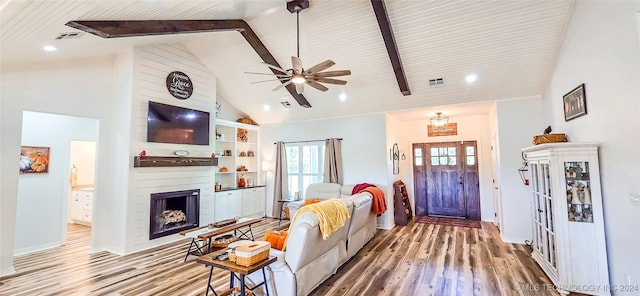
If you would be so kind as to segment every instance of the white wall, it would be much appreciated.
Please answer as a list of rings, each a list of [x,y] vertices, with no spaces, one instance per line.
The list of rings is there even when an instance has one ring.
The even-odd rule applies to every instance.
[[[406,141],[403,141],[402,137],[403,133],[403,126],[401,121],[392,115],[386,114],[386,158],[387,167],[386,171],[389,185],[386,192],[385,192],[387,204],[387,212],[386,212],[378,218],[378,228],[386,229],[390,229],[395,226],[395,214],[394,216],[395,200],[394,198],[395,190],[392,184],[396,181],[401,180],[406,184],[413,182],[404,178],[407,173],[406,164],[407,166],[407,161],[399,160],[399,175],[393,175],[393,163],[392,154],[394,144],[398,144],[398,148],[401,156],[403,152],[407,153],[411,149],[406,147]],[[411,199],[412,194],[408,192]]]
[[[502,240],[506,242],[523,244],[527,240],[532,241],[531,198],[531,189],[523,184],[518,170],[523,164],[521,149],[532,145],[532,137],[543,133],[546,126],[543,119],[542,100],[539,96],[512,100],[502,100],[496,102],[497,131],[497,151],[498,171],[496,172],[497,182],[500,192],[501,234]],[[555,134],[563,132],[552,126]]]
[[[86,141],[87,138],[81,137],[74,137],[70,146],[70,153],[69,166],[70,172],[75,166],[75,170],[77,178],[77,185],[90,185],[94,184],[95,178],[95,159],[96,145],[95,140],[91,141]],[[96,131],[97,129],[97,121],[96,123]],[[97,136],[97,134],[93,137]],[[81,139],[83,140],[76,140]]]
[[[149,227],[150,197],[151,193],[196,189],[200,189],[200,224],[214,223],[213,195],[214,191],[214,167],[173,167],[159,168],[155,167],[133,168],[133,156],[144,150],[151,156],[174,156],[175,150],[188,150],[189,156],[202,157],[210,157],[214,149],[215,135],[214,131],[215,109],[215,80],[212,74],[199,60],[179,44],[137,48],[133,50],[133,68],[124,71],[133,71],[133,80],[132,91],[129,95],[129,104],[131,108],[130,125],[131,131],[129,139],[127,168],[129,175],[128,183],[129,187],[127,206],[126,233],[124,254],[146,249],[184,238],[177,234],[149,240]],[[146,142],[148,101],[156,102],[203,111],[210,112],[210,145],[189,145]],[[185,100],[179,100],[170,95],[165,86],[165,79],[172,71],[182,71],[193,81],[193,95]]]
[[[2,186],[0,186],[0,275],[13,272],[12,266],[15,240],[18,187],[18,163],[15,158],[20,152],[23,110],[69,115],[99,119],[98,166],[98,180],[96,187],[100,195],[95,197],[100,201],[94,206],[106,209],[103,213],[94,218],[100,219],[100,215],[111,215],[108,205],[116,187],[112,162],[111,143],[115,140],[118,130],[112,126],[113,120],[111,111],[112,79],[112,60],[108,58],[95,58],[88,60],[80,60],[72,62],[50,64],[14,69],[3,68],[0,76],[1,122],[0,126],[1,136],[1,152],[0,157],[2,164],[0,168]],[[115,238],[108,236],[106,225],[94,220],[93,227],[94,250],[105,250],[109,241]]]
[[[18,195],[16,212],[14,254],[17,255],[62,245],[65,241],[69,187],[69,176],[70,142],[74,139],[96,140],[98,129],[97,120],[93,119],[25,111],[23,115],[21,146],[35,146],[50,147],[49,172],[45,174],[23,174],[18,177]]]
[[[323,140],[327,138],[343,138],[342,145],[344,184],[372,183],[378,186],[383,192],[388,192],[389,182],[387,170],[388,160],[388,153],[385,136],[385,114],[379,114],[298,122],[270,124],[260,126],[261,159],[271,160],[275,159],[275,141],[286,141]],[[266,213],[270,214],[273,207],[273,184],[268,184],[266,207]]]
[[[455,141],[477,141],[478,157],[479,181],[481,213],[481,219],[484,221],[493,221],[494,214],[493,199],[491,183],[491,164],[489,120],[488,115],[484,114],[450,117],[449,123],[457,123],[458,130],[457,135],[449,136],[428,137],[427,132],[427,127],[429,123],[429,118],[417,120],[402,121],[401,130],[402,134],[401,151],[405,152],[407,159],[405,162],[401,161],[401,170],[407,186],[407,190],[412,201],[412,205],[415,209],[415,192],[413,184],[414,177],[413,175],[412,144],[417,143],[450,142]]]
[[[564,40],[549,86],[544,98],[544,106],[547,119],[556,130],[567,133],[571,142],[600,142],[600,168],[608,258],[612,284],[640,284],[640,256],[637,251],[640,241],[638,230],[640,223],[640,205],[631,201],[630,194],[640,194],[640,136],[640,83],[640,48],[637,15],[640,10],[640,0],[628,1],[577,1]],[[565,123],[562,106],[562,95],[585,82],[587,115]]]

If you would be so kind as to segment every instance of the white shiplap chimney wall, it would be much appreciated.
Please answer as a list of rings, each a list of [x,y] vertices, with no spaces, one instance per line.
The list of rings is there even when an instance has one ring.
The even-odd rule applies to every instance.
[[[131,123],[129,191],[127,205],[127,216],[125,244],[125,253],[135,252],[184,238],[177,234],[149,240],[149,225],[150,197],[151,193],[195,189],[200,189],[200,225],[213,222],[214,167],[156,167],[134,168],[132,164],[134,156],[145,150],[147,156],[174,156],[175,150],[188,150],[189,156],[202,157],[209,157],[214,150],[214,131],[216,87],[214,76],[200,61],[180,44],[133,48],[133,79]],[[187,145],[146,142],[148,101],[153,101],[166,104],[209,112],[211,116],[209,145]],[[170,95],[165,85],[166,76],[173,71],[181,71],[188,75],[193,83],[193,94],[187,100],[179,100]]]

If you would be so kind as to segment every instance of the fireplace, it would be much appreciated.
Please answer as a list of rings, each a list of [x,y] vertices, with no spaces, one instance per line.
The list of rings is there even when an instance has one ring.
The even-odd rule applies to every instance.
[[[183,230],[198,227],[199,223],[199,204],[200,190],[198,189],[179,191],[155,193],[151,194],[150,209],[150,217],[149,240],[177,233]]]

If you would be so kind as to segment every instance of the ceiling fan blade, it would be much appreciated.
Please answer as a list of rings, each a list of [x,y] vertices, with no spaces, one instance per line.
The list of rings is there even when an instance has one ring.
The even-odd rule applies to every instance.
[[[344,80],[320,77],[316,79],[313,79],[313,81],[326,83],[333,84],[344,85],[348,82]]]
[[[250,72],[244,72],[245,74],[249,74],[266,75],[280,77],[284,77],[286,78],[290,76],[291,75],[283,74],[266,73]]]
[[[351,71],[349,70],[338,70],[334,71],[329,71],[312,74],[309,76],[318,77],[329,77],[342,76],[351,75]]]
[[[327,60],[325,61],[320,63],[308,69],[304,72],[304,75],[311,75],[315,73],[317,73],[326,69],[336,64],[331,60]]]
[[[304,84],[302,83],[298,84],[295,84],[296,90],[297,93],[299,94],[303,94],[304,92]]]
[[[270,68],[283,73],[286,74],[287,74],[289,73],[285,70],[279,67],[266,63],[261,63],[266,65]]]
[[[292,83],[292,80],[288,80],[288,81],[279,85],[272,90],[273,91],[279,90],[280,89]]]
[[[312,80],[307,80],[306,83],[310,84],[308,85],[315,88],[319,90],[324,92],[328,90],[329,89],[325,86]]]
[[[262,80],[260,81],[250,82],[250,84],[255,84],[264,82],[277,81],[278,81],[282,82],[287,80],[289,78],[280,78],[276,79]]]
[[[292,61],[292,67],[295,75],[296,74],[301,74],[302,72],[302,63],[299,57],[293,56],[291,57]]]

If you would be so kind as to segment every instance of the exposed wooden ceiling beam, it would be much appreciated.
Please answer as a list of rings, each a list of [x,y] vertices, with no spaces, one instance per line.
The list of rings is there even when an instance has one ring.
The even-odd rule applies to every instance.
[[[401,93],[406,96],[411,94],[401,61],[395,41],[392,29],[389,20],[384,2],[384,0],[371,0],[374,12],[381,31],[382,36],[395,74]]]
[[[104,38],[112,38],[142,36],[176,34],[210,32],[230,31],[234,30],[239,32],[256,52],[264,62],[278,67],[282,68],[275,59],[248,24],[243,20],[131,20],[101,21],[97,20],[91,21],[68,21],[66,25],[95,35]],[[312,107],[303,94],[298,94],[294,85],[289,83],[286,88],[299,105],[308,108]],[[274,74],[283,74],[279,72],[270,68]]]

